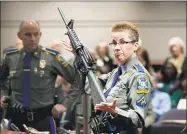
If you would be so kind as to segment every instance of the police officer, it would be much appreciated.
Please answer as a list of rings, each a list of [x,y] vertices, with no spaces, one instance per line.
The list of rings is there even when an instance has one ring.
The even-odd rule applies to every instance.
[[[17,125],[20,130],[24,131],[23,124],[25,124],[29,127],[33,127],[39,131],[50,131],[52,134],[56,132],[55,127],[54,121],[52,115],[58,119],[61,113],[70,109],[75,100],[80,94],[76,80],[76,74],[74,68],[67,62],[61,57],[59,52],[54,50],[43,47],[39,45],[39,41],[42,34],[40,30],[39,22],[32,20],[26,20],[21,22],[18,34],[18,36],[23,42],[23,49],[20,50],[16,49],[11,49],[7,50],[3,62],[0,67],[0,82],[6,87],[6,82],[9,78],[10,83],[11,93],[11,102],[9,110],[8,108],[7,118]],[[63,102],[63,104],[57,104],[53,106],[53,91],[57,75],[61,75],[72,85],[72,89],[67,96]],[[8,105],[3,102],[5,97],[1,97],[1,106],[4,107]],[[6,93],[3,95],[7,95]],[[6,89],[3,90],[6,91]]]
[[[137,58],[136,52],[138,48],[138,44],[139,34],[136,26],[129,22],[121,22],[116,24],[112,28],[112,41],[110,44],[113,48],[116,60],[119,64],[119,66],[111,72],[100,76],[100,80],[105,81],[105,86],[103,92],[106,98],[106,102],[102,102],[95,105],[95,110],[102,111],[100,115],[104,120],[105,115],[109,114],[110,118],[109,125],[103,130],[107,133],[113,133],[134,134],[138,134],[137,128],[142,128],[145,122],[144,121],[147,114],[149,104],[151,100],[151,84],[149,74],[148,72]],[[62,42],[66,49],[73,52],[72,48],[68,40],[63,40]],[[98,133],[101,131],[97,129]]]

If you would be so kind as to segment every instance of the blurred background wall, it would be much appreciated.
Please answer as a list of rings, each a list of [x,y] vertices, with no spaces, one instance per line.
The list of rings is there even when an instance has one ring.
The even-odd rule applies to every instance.
[[[42,36],[40,42],[40,44],[45,46],[51,43],[55,39],[59,38],[63,38],[64,34],[66,31],[64,24],[60,15],[56,7],[61,7],[67,19],[74,19],[75,23],[74,28],[81,40],[85,45],[91,49],[93,49],[99,40],[105,40],[110,43],[110,29],[112,25],[116,22],[123,20],[130,21],[134,23],[139,27],[140,31],[140,36],[143,42],[143,46],[149,51],[151,59],[154,60],[162,60],[169,55],[168,46],[167,44],[169,39],[174,36],[179,36],[183,39],[186,45],[186,2],[1,2],[1,53],[4,48],[15,44],[17,37],[18,26],[22,20],[30,19],[39,20],[41,24]]]

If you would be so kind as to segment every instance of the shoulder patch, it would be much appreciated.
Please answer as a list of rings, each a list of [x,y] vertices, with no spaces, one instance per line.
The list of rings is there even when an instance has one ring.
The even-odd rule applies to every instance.
[[[139,94],[145,94],[149,93],[149,87],[151,86],[149,80],[148,76],[145,74],[141,74],[139,75],[138,75],[136,79],[137,83],[136,85],[137,85],[136,93]]]
[[[42,50],[46,52],[50,53],[54,55],[61,54],[56,50],[48,48],[44,48],[43,46]]]
[[[57,54],[56,59],[57,57],[57,61],[61,63],[61,65],[62,63],[64,67],[66,67],[70,65],[70,63],[65,60],[60,54]]]
[[[6,50],[5,54],[7,54],[14,53],[19,51],[19,49],[15,48],[11,48],[7,50]]]
[[[143,94],[137,101],[136,99],[136,105],[140,107],[146,107],[147,105],[147,103]]]

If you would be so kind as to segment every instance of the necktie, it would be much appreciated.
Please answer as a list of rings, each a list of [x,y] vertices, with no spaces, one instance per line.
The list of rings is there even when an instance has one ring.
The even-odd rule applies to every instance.
[[[115,74],[114,79],[113,79],[111,87],[104,93],[105,98],[107,98],[107,97],[111,90],[115,85],[117,83],[118,79],[122,72],[121,66],[118,66],[118,70]]]
[[[23,74],[22,88],[23,96],[23,101],[22,99],[24,107],[27,108],[29,107],[29,103],[30,89],[30,75],[31,63],[31,59],[32,53],[27,53],[24,59]]]
[[[116,84],[120,75],[122,74],[122,67],[120,66],[118,66],[118,70],[115,74],[113,79],[111,87],[104,93],[105,98],[107,98],[107,97],[111,90]],[[108,112],[101,112],[100,115],[100,119],[103,120],[106,115],[107,117]],[[108,128],[110,132],[112,132],[116,131],[116,126],[112,127],[113,126],[107,126],[110,128]]]

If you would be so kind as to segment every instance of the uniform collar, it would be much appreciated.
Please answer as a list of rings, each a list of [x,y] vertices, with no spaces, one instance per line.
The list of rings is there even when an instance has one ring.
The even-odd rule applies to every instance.
[[[123,67],[122,68],[122,72],[127,70],[127,69],[131,67],[137,63],[139,61],[137,56],[135,55],[129,59],[125,64],[119,66]]]
[[[41,46],[38,46],[34,52],[33,51],[33,56],[34,56],[39,59],[40,59],[41,51]],[[21,57],[24,58],[25,57],[27,52],[23,49],[25,48],[22,48],[20,51]]]
[[[38,48],[33,52],[33,54],[36,58],[40,59],[41,51],[41,46],[36,47]]]

